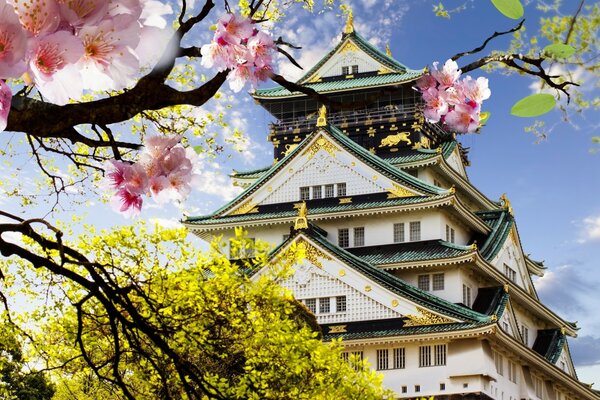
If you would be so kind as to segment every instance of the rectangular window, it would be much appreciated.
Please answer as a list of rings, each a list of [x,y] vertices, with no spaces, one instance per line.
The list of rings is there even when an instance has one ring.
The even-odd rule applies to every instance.
[[[361,351],[355,351],[351,353],[352,357],[351,362],[355,364],[353,368],[358,369],[358,365],[360,364],[363,359],[363,352]]]
[[[346,362],[349,362],[349,353],[347,352],[342,352],[340,355],[342,360]]]
[[[414,388],[415,392],[420,392],[421,388],[420,385],[415,385]]]
[[[455,232],[454,228],[453,228],[448,225],[446,225],[446,241],[451,243],[455,243]]]
[[[543,382],[541,378],[535,377],[534,378],[534,384],[536,397],[540,398],[538,399],[543,399]]]
[[[446,388],[446,387],[445,383],[440,383],[440,391],[444,391]]]
[[[348,67],[350,66],[342,66],[342,75],[349,75],[350,68]]]
[[[304,301],[307,308],[314,314],[316,314],[316,309],[317,311],[316,304],[316,299],[312,298],[314,299],[305,299]]]
[[[467,285],[463,284],[463,304],[470,308],[471,304],[471,297],[472,299],[471,292],[471,287]]]
[[[358,72],[358,67],[359,69],[358,65],[352,65],[352,74],[357,74]]]
[[[434,357],[435,355],[434,361],[434,365],[439,366],[447,365],[446,364],[447,350],[447,346],[444,344],[440,345],[435,345],[434,348]]]
[[[504,264],[504,272],[505,276],[509,279],[514,282],[516,281],[516,271],[508,266],[507,264]]]
[[[528,327],[524,325],[522,325],[521,333],[522,337],[522,342],[524,345],[529,346],[529,340]]]
[[[338,229],[338,245],[343,248],[345,248],[349,247],[349,229],[345,228],[341,229]]]
[[[421,240],[421,222],[419,221],[414,221],[409,223],[409,228],[410,234],[409,232],[410,241],[417,241]]]
[[[389,369],[389,353],[388,349],[377,349],[376,352],[377,360],[376,369],[379,370],[385,370]]]
[[[337,197],[341,197],[346,196],[346,183],[338,183],[337,186]]]
[[[494,359],[496,371],[499,375],[503,376],[504,372],[503,371],[503,357],[500,353],[496,352],[494,352]]]
[[[405,348],[394,348],[393,351],[393,368],[396,369],[404,369],[405,367]]]
[[[401,392],[403,393],[407,393],[407,386],[402,386],[401,388]]]
[[[509,361],[508,364],[508,376],[510,381],[514,383],[518,382],[517,381],[517,364],[511,361]]]
[[[330,313],[330,298],[324,297],[326,298],[319,298],[319,313],[321,314]]]
[[[433,274],[432,279],[432,290],[436,291],[440,290],[444,290],[444,273],[441,273],[437,274]]]
[[[346,312],[347,309],[346,296],[337,296],[336,299],[336,312],[340,313],[341,312]]]
[[[420,346],[419,349],[419,367],[427,367],[431,366],[431,346]]]
[[[430,291],[430,276],[428,275],[419,275],[418,278],[418,288],[425,291]]]
[[[312,194],[313,194],[312,198],[315,199],[321,199],[322,197],[322,187],[319,185],[312,187]]]
[[[309,200],[310,198],[310,187],[300,187],[300,200]]]
[[[405,242],[405,234],[404,223],[397,223],[393,225],[394,243],[398,243]]]
[[[365,240],[365,228],[363,227],[355,227],[354,230],[354,247],[357,247],[364,246]]]
[[[324,197],[327,198],[332,198],[335,196],[334,193],[334,186],[333,184],[329,184],[324,186]]]

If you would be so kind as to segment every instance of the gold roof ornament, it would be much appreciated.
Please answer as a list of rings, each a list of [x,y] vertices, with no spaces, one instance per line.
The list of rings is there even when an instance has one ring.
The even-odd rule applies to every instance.
[[[507,210],[512,216],[513,214],[513,209],[511,205],[511,203],[508,199],[506,195],[506,193],[505,193],[501,195],[500,199],[502,202],[502,207]]]
[[[386,54],[388,57],[392,57],[392,53],[388,42],[386,45]]]
[[[343,32],[345,34],[349,34],[353,32],[354,32],[353,19],[353,14],[352,9],[349,9],[349,11],[347,17],[346,23],[344,27]]]
[[[327,124],[327,120],[326,116],[327,114],[327,110],[325,105],[322,105],[319,110],[319,115],[318,117],[316,126],[319,127],[325,127]]]
[[[295,221],[294,228],[294,229],[298,230],[303,229],[307,229],[308,227],[307,216],[307,208],[306,203],[307,202],[303,201],[298,209],[298,216]]]

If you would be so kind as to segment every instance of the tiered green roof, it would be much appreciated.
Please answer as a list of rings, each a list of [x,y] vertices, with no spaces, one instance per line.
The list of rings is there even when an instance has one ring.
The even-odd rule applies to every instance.
[[[508,209],[500,209],[498,210],[479,212],[474,213],[477,215],[492,228],[492,232],[487,237],[480,249],[480,254],[487,260],[493,259],[501,249],[505,242],[515,222],[513,217],[510,213]]]

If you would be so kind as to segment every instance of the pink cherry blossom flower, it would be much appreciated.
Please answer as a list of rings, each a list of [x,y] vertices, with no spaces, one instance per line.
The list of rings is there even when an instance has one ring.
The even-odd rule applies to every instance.
[[[256,83],[256,82],[260,82],[265,81],[273,76],[273,70],[271,65],[265,65],[262,67],[256,68],[254,72],[254,79],[253,83],[255,87]]]
[[[227,39],[228,42],[232,44],[238,44],[242,41],[249,38],[253,34],[254,28],[251,20],[242,16],[234,14],[227,14],[220,18],[217,24],[217,31],[216,36],[221,36]]]
[[[33,35],[38,36],[45,34],[56,32],[60,22],[60,16],[57,4],[55,0],[8,0],[8,3],[12,5],[19,18],[23,27]]]
[[[114,210],[119,212],[128,218],[132,218],[137,216],[140,212],[143,204],[143,200],[140,194],[130,192],[127,188],[121,188],[113,197],[111,200],[111,205]]]
[[[10,88],[4,81],[0,80],[0,133],[6,129],[8,116],[11,107],[12,93]]]
[[[78,99],[82,93],[81,79],[78,71],[73,65],[83,54],[83,47],[80,40],[67,31],[59,31],[41,38],[32,39],[31,52],[29,63],[29,68],[33,75],[33,80],[41,93],[49,100],[57,104],[65,104],[69,98]],[[58,73],[65,68],[64,74]]]
[[[119,189],[125,184],[126,180],[126,176],[131,175],[130,169],[132,168],[131,164],[116,160],[108,160],[105,164],[105,171],[104,186],[109,189]]]
[[[456,62],[450,59],[446,61],[442,70],[438,70],[438,62],[433,62],[433,69],[431,72],[431,74],[436,80],[439,83],[440,89],[444,89],[453,85],[461,75],[461,71],[459,70]]]
[[[254,69],[249,63],[239,65],[228,75],[228,81],[230,89],[235,92],[239,92],[244,86],[246,82],[251,81],[249,82],[254,83],[255,77],[254,73]]]
[[[444,123],[451,129],[459,133],[471,133],[476,131],[479,126],[479,110],[475,109],[469,105],[465,104],[454,106],[454,109],[448,112],[445,116]]]
[[[150,136],[145,138],[144,145],[144,152],[148,153],[153,157],[158,157],[162,155],[167,151],[174,147],[181,141],[182,137],[181,135],[176,135],[172,136]]]
[[[79,63],[84,80],[84,86],[92,90],[121,89],[131,84],[139,68],[139,62],[130,50],[136,47],[139,41],[140,33],[140,25],[131,15],[123,14],[102,21],[98,26],[84,26],[79,33],[85,52]]]
[[[126,188],[130,192],[134,194],[145,194],[148,190],[148,176],[143,166],[139,163],[131,164],[131,168],[125,171],[126,172],[124,176],[125,180],[122,186]]]
[[[464,97],[467,102],[474,102],[480,104],[485,100],[486,100],[490,97],[491,93],[490,89],[488,87],[488,79],[484,77],[480,77],[475,80],[470,77],[471,76],[466,76],[463,80],[458,83],[460,89]]]
[[[444,92],[438,90],[434,88],[430,88],[423,92],[423,99],[425,102],[424,116],[431,122],[439,122],[442,116],[448,112],[448,104],[444,97]]]
[[[416,88],[422,92],[423,92],[430,88],[436,88],[437,86],[437,82],[435,78],[429,73],[425,73],[421,78],[420,77],[416,84]]]
[[[271,36],[264,32],[260,31],[248,39],[247,46],[250,53],[249,61],[251,61],[259,68],[272,64],[272,54],[276,47]]]
[[[143,9],[143,5],[142,3],[146,0],[108,0],[108,16],[112,17],[123,14],[131,15],[135,20],[139,19],[142,13]]]
[[[5,2],[4,0],[0,0],[0,79],[19,77],[26,70],[26,65],[23,59],[27,48],[26,36],[25,32],[13,7]]]
[[[62,20],[66,22],[71,26],[76,28],[80,28],[85,25],[95,25],[106,16],[108,9],[108,1],[104,0],[57,0],[58,6]]]

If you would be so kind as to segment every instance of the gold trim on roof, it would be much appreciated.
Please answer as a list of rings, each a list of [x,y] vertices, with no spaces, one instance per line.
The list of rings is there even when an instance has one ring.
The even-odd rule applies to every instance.
[[[392,187],[387,189],[389,193],[387,198],[389,199],[406,197],[410,197],[417,196],[417,194],[403,187],[396,183],[392,183]]]
[[[345,25],[343,31],[345,34],[349,34],[353,32],[354,32],[353,19],[353,13],[351,9],[350,9],[348,13]]]
[[[333,326],[331,326],[330,325],[328,334],[337,333],[346,333],[347,331],[347,325],[337,325]]]
[[[325,127],[327,124],[327,110],[325,105],[322,105],[319,109],[319,117],[318,115],[316,126],[319,127]]]
[[[339,149],[332,143],[324,137],[320,136],[311,146],[304,151],[303,155],[308,154],[308,158],[311,159],[315,156],[318,151],[322,149],[328,152],[331,156],[335,157]]]
[[[416,315],[410,314],[405,316],[407,319],[404,324],[405,327],[416,326],[428,325],[445,324],[452,323],[456,322],[448,318],[431,312],[427,310],[420,307],[416,307],[418,312],[421,315]]]
[[[358,46],[354,43],[352,41],[348,41],[340,50],[340,53],[353,52],[358,52],[359,50]]]
[[[333,259],[327,255],[320,250],[304,239],[300,238],[297,242],[296,247],[304,251],[304,258],[310,262],[310,263],[319,268],[322,269],[323,267],[320,261],[320,259],[328,260],[329,261]]]
[[[258,208],[256,203],[251,199],[249,199],[241,204],[239,207],[229,214],[230,215],[240,215],[252,213],[258,213]]]
[[[506,193],[505,193],[501,195],[500,199],[502,203],[502,207],[507,210],[512,216],[513,214],[513,209],[511,205],[511,203],[508,199],[506,195]]]
[[[298,216],[295,221],[294,229],[298,230],[302,229],[306,229],[308,228],[307,215],[307,211],[306,202],[303,201],[298,209]]]
[[[386,50],[385,48],[386,54],[387,56],[392,57],[392,53],[388,42],[386,45]]]

